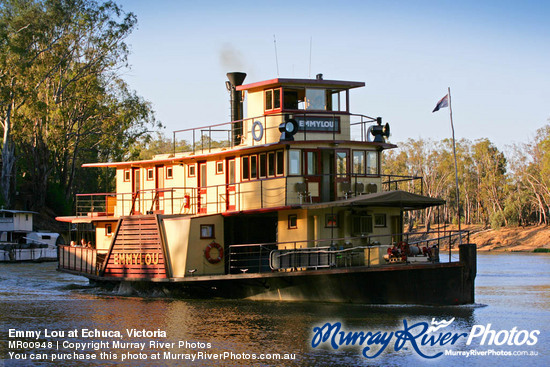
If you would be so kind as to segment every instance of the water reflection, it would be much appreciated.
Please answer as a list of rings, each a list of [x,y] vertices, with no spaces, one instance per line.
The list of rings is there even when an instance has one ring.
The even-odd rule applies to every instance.
[[[361,347],[345,347],[335,350],[325,346],[314,349],[310,347],[313,327],[338,321],[349,331],[375,331],[403,329],[403,319],[410,323],[456,318],[451,329],[456,332],[469,331],[474,325],[491,323],[495,329],[542,329],[537,348],[540,357],[520,360],[533,366],[550,363],[550,354],[542,347],[549,342],[549,328],[540,321],[550,319],[549,293],[550,287],[550,256],[479,255],[476,298],[478,305],[438,307],[418,306],[381,306],[321,303],[285,303],[217,300],[189,300],[158,298],[125,297],[88,287],[86,279],[56,272],[54,264],[18,264],[2,265],[0,274],[0,319],[5,327],[21,330],[71,330],[78,329],[119,330],[125,334],[127,329],[164,330],[168,338],[156,340],[173,342],[210,343],[210,348],[171,348],[165,349],[151,348],[148,343],[150,338],[143,339],[124,336],[124,342],[147,342],[144,353],[171,351],[175,353],[195,353],[200,350],[212,353],[293,353],[298,358],[294,361],[261,361],[255,365],[297,366],[310,365],[366,365],[420,366],[427,362],[410,350],[393,351],[389,350],[373,361],[361,357]],[[441,357],[440,362],[448,365],[457,364],[487,366],[514,365],[500,358],[471,358]],[[216,362],[201,360],[192,364],[197,366],[218,365],[242,365],[255,364],[250,361],[221,360]],[[181,361],[147,361],[140,361],[138,365],[186,365]],[[6,359],[6,350],[1,350],[6,365],[27,365]],[[75,361],[63,361],[50,364],[72,366]],[[7,335],[4,330],[1,337],[3,346],[7,343]],[[463,343],[454,350],[466,350],[470,348]],[[112,348],[108,351],[122,353],[136,349],[116,350]],[[120,361],[102,361],[100,365],[116,364]],[[82,366],[99,364],[91,362],[78,362]],[[80,337],[73,341],[90,341]]]

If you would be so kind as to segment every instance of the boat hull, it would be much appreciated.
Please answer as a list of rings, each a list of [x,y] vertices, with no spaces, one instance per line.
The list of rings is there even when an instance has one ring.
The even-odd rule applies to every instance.
[[[359,267],[353,268],[253,274],[243,274],[212,276],[204,276],[169,279],[152,279],[148,280],[127,278],[122,279],[88,276],[97,285],[115,285],[126,294],[154,291],[173,297],[243,299],[270,301],[306,301],[339,302],[369,304],[408,304],[431,305],[454,305],[474,303],[474,287],[475,275],[468,264],[459,263],[411,264],[403,264],[375,267]]]

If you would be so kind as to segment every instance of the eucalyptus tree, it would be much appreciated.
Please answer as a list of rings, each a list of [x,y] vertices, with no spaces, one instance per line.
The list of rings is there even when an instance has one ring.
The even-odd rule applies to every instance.
[[[97,160],[122,159],[130,146],[141,136],[147,133],[155,123],[151,106],[128,87],[121,77],[127,68],[128,47],[124,41],[136,25],[136,17],[131,13],[126,13],[112,1],[101,3],[90,0],[8,0],[1,9],[2,49],[5,53],[1,66],[10,77],[0,80],[2,95],[11,97],[11,103],[2,105],[4,125],[3,161],[15,162],[15,148],[21,155],[21,174],[30,185],[29,189],[34,193],[34,204],[39,207],[44,203],[47,182],[55,182],[67,198],[71,196],[75,182],[85,184],[98,179],[97,174],[82,178],[86,173],[75,176],[83,160]],[[10,199],[9,192],[13,190],[13,168],[4,163],[2,173],[2,193],[7,204]]]

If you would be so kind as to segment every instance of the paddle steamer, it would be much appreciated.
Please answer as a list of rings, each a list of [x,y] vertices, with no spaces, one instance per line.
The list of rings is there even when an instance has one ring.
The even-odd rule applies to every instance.
[[[382,175],[381,163],[383,151],[397,147],[388,141],[389,125],[380,119],[350,112],[350,91],[364,86],[364,82],[327,80],[320,74],[314,79],[276,79],[244,84],[245,73],[228,73],[227,87],[231,96],[231,122],[174,132],[174,149],[149,160],[85,164],[86,167],[110,167],[116,169],[116,193],[78,194],[76,216],[57,219],[77,225],[91,225],[95,230],[94,248],[63,246],[59,248],[59,270],[84,276],[97,283],[129,284],[133,287],[154,287],[191,297],[244,298],[262,300],[294,300],[367,303],[462,304],[473,303],[476,268],[476,250],[464,233],[448,232],[434,234],[404,232],[403,219],[407,211],[438,207],[445,204],[443,200],[422,195],[422,178]],[[443,243],[459,245],[459,258],[449,253],[449,261],[440,261],[439,248]],[[188,152],[177,148],[184,139],[188,144]]]

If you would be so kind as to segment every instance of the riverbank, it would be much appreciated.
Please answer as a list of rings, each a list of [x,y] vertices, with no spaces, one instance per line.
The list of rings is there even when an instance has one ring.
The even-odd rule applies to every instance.
[[[470,231],[470,242],[476,244],[478,251],[485,252],[550,252],[550,226],[505,227],[498,229],[493,229],[478,225],[463,225],[461,229]],[[458,226],[446,226],[447,230],[458,231]]]
[[[529,226],[527,227],[505,227],[498,229],[493,229],[471,228],[470,242],[477,244],[478,251],[525,252],[533,252],[538,249],[543,249],[537,251],[550,251],[550,226]]]
[[[479,252],[546,252],[550,253],[550,226],[505,227],[498,229],[493,229],[478,225],[462,225],[462,230],[468,230],[470,233],[470,243],[475,243]],[[448,230],[457,231],[459,227],[452,225],[446,225],[444,229]],[[416,231],[423,232],[425,228],[417,228]],[[432,226],[432,231],[437,231],[437,226]],[[442,244],[442,249],[446,250],[446,244]],[[435,234],[430,237],[437,236]]]

